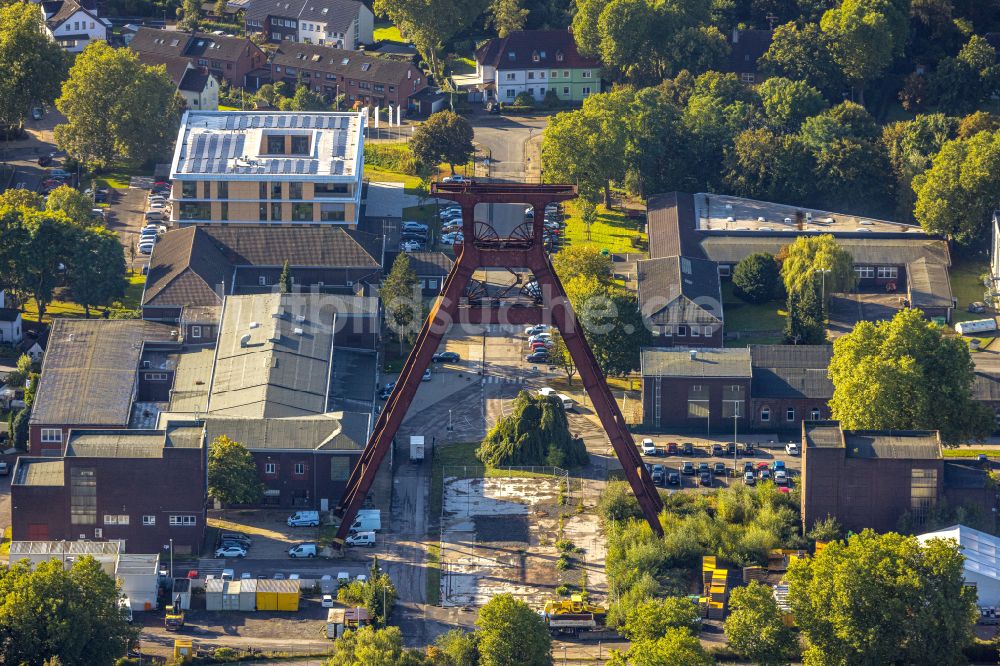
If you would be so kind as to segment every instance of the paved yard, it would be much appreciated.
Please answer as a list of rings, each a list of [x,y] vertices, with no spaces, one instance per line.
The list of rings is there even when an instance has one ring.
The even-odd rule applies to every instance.
[[[830,299],[829,312],[828,335],[831,339],[850,332],[858,321],[873,321],[890,320],[902,306],[903,294],[868,293],[854,293],[850,294],[833,294]]]

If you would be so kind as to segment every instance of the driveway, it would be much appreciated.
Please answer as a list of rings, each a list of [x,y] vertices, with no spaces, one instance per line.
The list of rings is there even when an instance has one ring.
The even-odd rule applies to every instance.
[[[858,321],[890,321],[902,306],[900,300],[904,297],[899,294],[870,293],[831,294],[829,309],[828,336],[832,338],[851,332]]]
[[[109,207],[111,214],[107,225],[109,229],[118,232],[123,245],[126,259],[134,270],[141,271],[144,266],[148,265],[149,255],[140,254],[136,246],[140,232],[144,224],[144,214],[146,207],[148,189],[130,188],[124,189],[113,189]]]

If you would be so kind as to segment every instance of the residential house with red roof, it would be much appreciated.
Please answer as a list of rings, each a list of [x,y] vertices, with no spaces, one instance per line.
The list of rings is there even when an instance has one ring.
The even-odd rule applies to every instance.
[[[581,101],[590,95],[601,91],[601,75],[599,61],[580,55],[572,34],[567,30],[523,30],[513,32],[504,38],[492,39],[477,50],[476,54],[478,83],[485,88],[488,96],[504,103],[512,103],[519,93],[528,92],[538,103],[544,100],[546,93],[553,91],[561,101]]]

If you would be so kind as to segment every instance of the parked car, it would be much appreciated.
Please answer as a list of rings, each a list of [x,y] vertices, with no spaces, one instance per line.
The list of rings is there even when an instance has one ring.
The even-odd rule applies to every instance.
[[[690,461],[683,461],[682,466],[682,473],[685,475],[695,475],[695,469],[693,463]]]
[[[752,471],[745,471],[743,475],[743,483],[746,485],[755,485],[756,479]]]
[[[323,594],[321,601],[321,607],[326,608],[333,608],[334,604],[333,596],[329,594]]]
[[[780,460],[775,460],[772,465],[771,468],[773,472],[782,471],[786,471],[786,465],[784,461]]]
[[[794,442],[790,442],[785,445],[785,450],[786,454],[795,456],[799,454],[799,445]]]
[[[971,313],[980,314],[985,313],[987,308],[984,302],[977,301],[969,304],[966,310]]]
[[[684,455],[693,455],[693,443],[689,442],[684,442],[681,447],[681,453]]]
[[[710,473],[710,468],[708,462],[701,462],[698,467],[698,471],[699,475],[705,473]]]
[[[788,485],[788,478],[786,470],[778,470],[774,472],[774,481],[777,485],[782,486]]]
[[[443,234],[440,239],[440,243],[444,245],[453,245],[464,242],[464,235],[460,232],[452,232],[454,233]]]
[[[215,552],[215,558],[241,558],[245,557],[247,553],[246,549],[235,545],[218,548]]]
[[[253,579],[253,576],[251,572],[246,571],[241,573],[240,578],[242,580],[249,580]]]
[[[670,471],[667,475],[667,485],[680,485],[681,481],[681,478],[679,473],[675,471]]]
[[[349,535],[345,540],[346,545],[350,546],[369,547],[375,547],[375,532],[371,531],[367,532],[360,532]],[[358,578],[359,582],[363,582],[362,577],[364,575],[359,575]]]
[[[547,363],[550,359],[548,352],[544,351],[537,351],[530,354],[526,357],[526,361],[530,363]]]
[[[718,475],[726,475],[726,468],[725,463],[721,462],[716,462],[713,467],[713,474]]]
[[[42,108],[37,106],[32,108],[31,113],[33,119],[37,121],[42,120],[44,113]]]
[[[455,352],[447,351],[443,352],[437,353],[432,356],[432,362],[449,362],[454,363],[460,361],[460,355]]]
[[[665,471],[663,465],[658,464],[653,465],[651,475],[653,483],[657,485],[663,485],[665,481]]]
[[[337,573],[337,580],[338,586],[347,586],[350,582],[350,573],[343,571]]]
[[[709,455],[716,456],[721,456],[723,453],[723,447],[719,444],[713,444],[711,447],[711,454]]]
[[[67,179],[71,177],[71,173],[63,169],[56,168],[50,169],[47,173],[47,177],[54,178]]]
[[[745,461],[743,469],[744,473],[749,471],[752,475],[754,471],[754,466],[752,462],[748,461]]]
[[[407,240],[400,243],[400,250],[404,252],[413,252],[418,251],[422,249],[422,245],[420,242],[413,240]]]
[[[705,486],[710,487],[713,485],[712,477],[711,473],[706,471],[699,474],[699,482],[701,486]]]
[[[656,455],[656,448],[653,440],[649,438],[644,438],[641,443],[641,450],[643,455],[649,455],[651,456]]]
[[[427,224],[422,223],[415,221],[403,221],[401,225],[401,230],[406,231],[427,232],[429,228]]]
[[[379,398],[384,400],[388,398],[395,386],[396,382],[389,382],[383,386],[380,390],[379,394]]]
[[[139,243],[137,250],[142,254],[146,255],[150,255],[154,247],[155,243],[149,242]]]
[[[445,177],[442,180],[443,183],[471,183],[474,181],[472,179],[460,174],[456,174],[454,175]]]
[[[291,547],[287,552],[289,557],[294,558],[313,558],[317,556],[317,545],[314,543],[302,543]]]
[[[432,377],[431,369],[427,368],[424,372],[422,376],[421,381],[431,381]]]
[[[676,442],[668,442],[666,449],[666,455],[676,455],[678,452],[678,446]]]
[[[40,166],[45,167],[51,165],[54,159],[54,153],[46,153],[38,157],[37,161]]]
[[[225,581],[231,581],[235,578],[235,573],[234,569],[229,568],[225,568],[222,572],[221,579]]]
[[[766,468],[758,470],[758,478],[763,481],[771,480],[772,476],[771,471]]]
[[[285,580],[285,576],[284,574],[279,572],[280,573],[275,573],[273,577],[274,580]]]
[[[10,470],[8,462],[0,462],[0,476],[7,476]]]

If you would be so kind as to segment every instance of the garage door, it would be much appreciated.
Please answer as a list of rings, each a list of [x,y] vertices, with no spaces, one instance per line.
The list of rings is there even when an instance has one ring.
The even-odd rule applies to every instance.
[[[49,530],[47,524],[41,524],[29,523],[27,533],[27,541],[45,541],[49,540]]]

